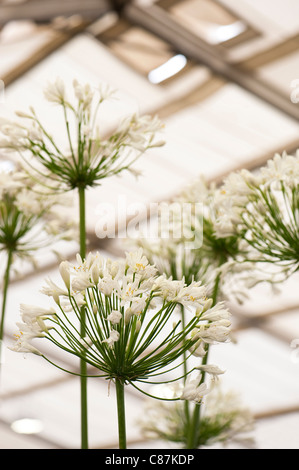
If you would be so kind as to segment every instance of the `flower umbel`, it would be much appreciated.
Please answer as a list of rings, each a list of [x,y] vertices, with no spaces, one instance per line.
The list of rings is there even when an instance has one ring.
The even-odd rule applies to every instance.
[[[179,283],[165,278],[163,284],[151,265],[140,251],[135,253],[127,253],[125,259],[114,261],[103,258],[99,253],[89,254],[85,260],[78,257],[79,264],[71,264],[64,261],[60,266],[63,288],[49,281],[41,291],[54,300],[54,306],[49,309],[21,305],[22,321],[26,328],[23,332],[27,347],[34,337],[49,340],[68,353],[85,358],[86,362],[99,370],[100,376],[136,386],[136,382],[145,383],[152,377],[159,383],[159,376],[174,368],[174,362],[181,359],[182,353],[191,350],[199,341],[200,324],[205,324],[205,342],[209,334],[210,324],[202,319],[198,311],[208,312],[211,304],[206,297],[205,287],[196,282],[187,287],[184,282]],[[181,303],[190,309],[190,319],[182,329],[176,314],[176,308]],[[82,305],[85,311],[85,338],[81,338],[79,331]],[[216,336],[211,322],[211,341],[226,340],[223,335]],[[135,269],[136,263],[140,258],[147,269]],[[194,400],[193,394],[187,393],[183,398]],[[20,341],[19,336],[15,349],[20,350]],[[171,295],[165,295],[165,283],[167,283],[167,292]],[[227,319],[227,311],[223,310]]]
[[[44,91],[44,96],[48,101],[61,107],[64,117],[65,131],[65,144],[62,148],[54,139],[38,117],[35,110],[31,107],[29,113],[17,112],[18,117],[24,119],[30,124],[26,125],[21,122],[4,122],[0,129],[3,137],[0,143],[0,148],[9,151],[18,152],[27,164],[31,173],[35,172],[36,178],[41,173],[48,178],[48,187],[56,191],[68,191],[75,188],[85,188],[99,185],[103,179],[129,169],[141,154],[153,147],[164,144],[155,140],[156,133],[162,129],[161,123],[157,117],[133,115],[125,118],[111,134],[107,136],[101,135],[98,128],[98,114],[101,104],[113,95],[112,91],[101,88],[97,89],[88,84],[80,84],[77,80],[73,81],[74,98],[69,99],[65,84],[60,78],[53,83],[49,83]]]
[[[209,287],[209,293],[211,297],[216,282],[218,282],[218,292],[221,297],[227,296],[227,292],[233,293],[232,287],[236,287],[236,278],[240,279],[240,267],[230,286],[229,280],[235,272],[236,262],[244,251],[243,241],[236,230],[232,213],[228,210],[229,198],[225,199],[227,205],[223,204],[224,198],[219,188],[212,184],[208,184],[202,176],[190,184],[170,202],[162,205],[158,215],[158,224],[161,236],[153,240],[141,236],[134,243],[142,248],[149,260],[156,265],[159,272],[175,279],[180,279],[184,278],[188,284],[193,280],[200,280]],[[245,276],[251,267],[248,262],[248,265],[242,265]],[[216,281],[221,275],[221,282]],[[238,291],[235,295],[241,297]],[[165,231],[169,236],[164,236]],[[224,268],[229,264],[229,269]],[[225,275],[221,274],[225,269]]]
[[[63,198],[52,195],[45,194],[42,187],[38,184],[34,184],[33,180],[25,174],[22,167],[16,165],[13,171],[0,173],[0,247],[2,252],[12,250],[14,257],[29,259],[34,262],[34,255],[37,254],[39,249],[49,248],[59,241],[64,240],[73,240],[78,239],[78,232],[76,224],[72,218],[65,216],[70,207],[70,202],[67,197]]]
[[[224,207],[230,205],[231,209],[227,212],[227,216],[237,235],[248,246],[241,260],[250,261],[260,267],[267,264],[273,268],[269,276],[265,270],[263,279],[272,282],[280,282],[299,268],[299,239],[298,235],[299,207],[299,151],[295,156],[285,153],[275,156],[256,172],[243,171],[230,174],[222,186],[222,197],[219,203]]]

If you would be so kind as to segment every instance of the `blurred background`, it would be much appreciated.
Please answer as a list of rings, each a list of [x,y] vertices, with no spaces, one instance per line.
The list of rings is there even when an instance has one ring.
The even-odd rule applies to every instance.
[[[112,257],[120,255],[124,249],[119,239],[102,239],[97,236],[98,207],[100,202],[116,204],[120,193],[129,205],[138,202],[148,207],[151,203],[169,199],[201,173],[210,181],[220,182],[232,170],[258,168],[276,153],[294,153],[299,146],[299,0],[84,0],[0,0],[0,77],[2,85],[0,100],[0,117],[12,117],[16,109],[26,111],[31,104],[46,119],[59,139],[61,130],[56,120],[54,108],[44,101],[42,91],[46,83],[60,77],[70,84],[74,78],[81,82],[108,84],[119,91],[119,100],[104,111],[103,126],[110,127],[120,117],[132,112],[156,114],[166,123],[163,135],[166,145],[141,158],[136,166],[143,174],[138,180],[129,174],[107,179],[103,185],[88,194],[87,224],[90,247]],[[253,413],[256,421],[254,435],[256,448],[299,448],[299,367],[298,276],[293,276],[275,296],[266,285],[253,289],[249,299],[241,305],[230,302],[236,344],[216,346],[213,356],[214,361],[226,370],[224,380],[228,387],[239,393],[243,402]],[[1,369],[0,414],[0,448],[64,449],[80,447],[79,380],[54,368],[36,356],[23,356],[6,349]],[[91,380],[89,384],[90,444],[92,448],[117,448],[116,414],[114,397],[109,397],[106,382]],[[19,302],[32,304],[43,300],[39,292],[45,277],[58,275],[55,259],[50,255],[41,259],[39,267],[13,280],[9,294],[4,344],[10,344],[19,316]],[[131,448],[163,448],[163,442],[144,440],[135,422],[142,412],[144,398],[130,390],[127,395],[128,443]],[[78,248],[75,243],[65,246],[65,257],[72,259]],[[126,227],[127,215],[125,211],[118,214],[118,227],[120,231]],[[50,352],[68,366],[74,367],[60,351]],[[5,167],[10,163],[0,152],[0,166]]]

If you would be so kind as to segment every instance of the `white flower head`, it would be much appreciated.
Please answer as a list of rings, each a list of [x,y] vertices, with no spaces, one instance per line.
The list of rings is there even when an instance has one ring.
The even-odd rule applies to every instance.
[[[194,378],[192,380],[191,376],[188,377],[186,381],[185,385],[180,398],[183,400],[186,400],[191,401],[197,403],[201,403],[203,397],[209,393],[210,391],[206,383],[200,383],[201,381],[201,374],[199,374]]]
[[[177,294],[174,298],[174,300],[188,307],[192,306],[197,309],[204,306],[207,300],[206,294],[207,296],[207,287],[203,285],[200,281],[196,282],[194,281],[187,286],[185,285],[179,290]]]
[[[83,109],[88,109],[90,106],[92,102],[94,94],[89,84],[82,85],[75,79],[74,81],[73,79],[73,84],[75,95],[79,102],[83,107]]]
[[[158,276],[155,280],[153,286],[153,290],[158,293],[159,293],[161,297],[167,300],[173,301],[184,286],[185,285],[183,280],[174,281],[174,280],[167,278],[165,274]]]
[[[129,272],[134,273],[139,276],[143,279],[152,277],[156,275],[157,270],[154,266],[150,265],[148,259],[143,253],[142,247],[136,251],[132,252],[126,252],[126,266]]]
[[[110,333],[110,336],[102,342],[107,343],[110,348],[111,348],[115,345],[113,344],[118,341],[120,336],[119,332],[113,329],[112,329]]]
[[[228,320],[223,319],[223,320],[216,321],[205,325],[201,325],[195,329],[195,338],[203,341],[208,344],[213,344],[223,342],[227,342],[231,331],[231,322]]]
[[[200,315],[201,320],[204,320],[212,322],[223,320],[230,320],[231,318],[231,314],[225,306],[224,302],[218,302],[216,305],[203,311]]]
[[[42,287],[40,291],[42,293],[48,296],[53,297],[54,301],[58,304],[60,303],[59,297],[62,296],[66,296],[68,295],[68,291],[66,289],[62,289],[49,278],[44,282],[46,282],[46,286]]]
[[[16,352],[27,353],[32,353],[38,355],[42,355],[42,353],[35,347],[30,343],[30,341],[33,337],[32,335],[24,334],[23,332],[19,332],[19,333],[14,335],[15,337],[15,341],[13,345],[9,347],[9,349]]]
[[[44,95],[47,100],[54,103],[59,104],[63,104],[65,100],[65,87],[64,83],[62,79],[58,77],[53,83],[48,83],[47,87],[45,87],[44,91]]]
[[[21,332],[22,332],[22,335],[26,335],[27,339],[29,339],[39,337],[43,337],[48,329],[45,324],[45,323],[41,318],[37,318],[36,321],[35,321],[30,324],[17,322],[16,324]]]
[[[224,374],[225,371],[224,371],[221,369],[216,365],[210,364],[206,364],[208,365],[203,365],[196,367],[196,368],[202,372],[205,372],[209,374],[213,377],[213,379],[217,378],[218,380],[218,376]]]
[[[47,309],[47,308],[40,307],[33,305],[25,304],[21,303],[23,304],[20,304],[20,311],[23,322],[27,324],[31,324],[37,321],[37,318],[40,317],[42,318],[50,316],[55,315],[55,309],[51,308]]]
[[[196,357],[203,357],[206,355],[205,342],[200,339],[190,348],[190,352]]]
[[[110,314],[107,316],[107,320],[109,320],[112,324],[116,324],[120,323],[120,322],[123,317],[122,313],[116,310],[112,310]]]
[[[82,271],[78,271],[72,279],[71,282],[71,286],[73,291],[75,292],[79,292],[83,291],[88,288],[93,286],[93,284],[90,278],[89,272]]]
[[[112,88],[111,88],[109,84],[101,84],[100,83],[99,88],[100,101],[103,101],[112,97],[116,92],[116,90]]]
[[[116,280],[111,278],[107,276],[105,277],[99,281],[98,286],[99,290],[106,296],[109,297],[112,295],[113,291],[118,291],[119,289],[119,284]]]

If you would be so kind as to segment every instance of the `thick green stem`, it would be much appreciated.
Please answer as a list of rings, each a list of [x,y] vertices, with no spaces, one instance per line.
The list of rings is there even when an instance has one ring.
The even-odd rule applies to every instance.
[[[87,398],[87,365],[85,359],[81,357],[80,362],[80,371],[81,375],[80,379],[81,395],[81,449],[88,449],[88,421]],[[79,189],[79,218],[80,240],[80,255],[83,261],[86,256],[86,237],[85,194],[85,188],[81,187]],[[85,310],[83,306],[81,309],[80,328],[80,332],[81,338],[85,338],[86,325]]]
[[[199,405],[195,405],[191,422],[189,428],[187,439],[187,449],[193,449],[198,448],[198,439],[200,431],[200,424],[201,404],[197,404]],[[213,306],[217,303],[217,299],[219,291],[220,281],[220,275],[219,273],[215,280],[214,286],[212,294]],[[208,361],[209,349],[209,345],[207,345],[206,353],[202,361],[202,365],[207,365]],[[201,378],[200,385],[205,382],[205,373],[203,370]]]
[[[119,445],[119,449],[126,449],[126,430],[125,407],[125,401],[124,384],[122,380],[117,378],[116,383],[116,394],[117,402],[118,424]]]
[[[7,295],[10,277],[10,270],[12,262],[13,252],[10,248],[7,252],[7,263],[3,281],[3,288],[2,309],[1,315],[0,332],[0,353],[1,355],[2,347],[2,343],[4,335],[4,324],[6,308]],[[0,358],[0,364],[1,362],[1,356]]]

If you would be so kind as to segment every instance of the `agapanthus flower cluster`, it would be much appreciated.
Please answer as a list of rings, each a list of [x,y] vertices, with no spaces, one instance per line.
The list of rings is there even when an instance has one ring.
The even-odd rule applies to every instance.
[[[299,238],[298,234],[299,210],[299,151],[295,156],[284,153],[280,155],[275,155],[273,159],[269,160],[265,166],[254,172],[244,170],[230,174],[221,188],[222,197],[220,203],[222,210],[226,212],[227,222],[227,231],[240,237],[246,242],[248,249],[244,254],[244,258],[259,265],[267,263],[273,268],[271,273],[278,282],[292,274],[299,266]]]
[[[231,391],[224,391],[219,376],[221,372],[217,374],[215,379],[211,378],[210,393],[205,393],[202,405],[203,408],[199,425],[200,431],[197,436],[196,448],[211,446],[220,444],[226,446],[233,443],[237,443],[242,447],[250,447],[254,446],[254,440],[252,434],[254,427],[254,419],[252,414],[249,409],[242,404],[239,396],[235,393]],[[149,439],[160,439],[164,441],[175,443],[182,447],[186,446],[186,438],[189,427],[184,408],[184,403],[181,401],[172,402],[147,399],[144,409],[144,415],[139,421],[140,428],[144,436]],[[166,396],[178,396],[181,392],[181,388],[169,385],[164,385],[160,393]],[[213,366],[206,370],[213,372]]]
[[[199,248],[202,244],[202,220],[201,213],[194,214],[194,208],[192,203],[184,205],[180,201],[174,200],[168,203],[166,202],[159,205],[156,221],[152,222],[154,225],[154,230],[149,234],[140,233],[137,238],[127,240],[128,244],[133,244],[141,247],[151,263],[155,264],[159,273],[164,274],[175,279],[180,279],[184,278],[188,284],[194,280],[201,280],[206,279],[205,277],[207,266],[204,265],[200,256],[198,256]]]
[[[189,185],[179,196],[179,200],[186,204],[201,204],[202,208],[202,244],[198,249],[197,254],[201,259],[202,263],[207,266],[207,273],[213,282],[223,268],[227,263],[231,263],[231,271],[232,271],[234,261],[240,256],[244,249],[242,241],[236,232],[227,231],[225,227],[226,213],[218,202],[222,198],[221,189],[213,183],[208,183],[203,176],[201,176]]]
[[[212,183],[208,184],[202,175],[189,185],[170,202],[162,204],[158,214],[158,232],[162,235],[154,238],[148,238],[142,235],[136,242],[144,251],[151,262],[155,263],[160,273],[165,273],[175,279],[185,278],[189,281],[200,279],[210,288],[210,295],[213,291],[217,278],[222,278],[218,285],[218,295],[225,296],[229,292],[241,301],[244,295],[243,283],[239,282],[243,273],[247,280],[252,267],[250,263],[239,265],[236,261],[241,258],[246,246],[245,242],[236,230],[232,230],[231,225],[227,227],[228,221],[233,224],[224,207],[224,201],[221,193],[222,189]],[[166,232],[168,236],[163,236]]]
[[[183,352],[199,354],[204,343],[224,342],[228,340],[230,329],[229,313],[223,304],[218,304],[212,307],[205,286],[195,281],[187,285],[184,280],[174,281],[158,274],[156,268],[150,264],[141,250],[127,253],[124,259],[116,260],[107,259],[98,253],[90,253],[84,261],[77,255],[77,263],[62,262],[59,269],[63,283],[59,285],[48,279],[41,291],[53,301],[49,308],[21,305],[22,322],[18,324],[20,331],[12,348],[20,352],[31,352],[44,356],[41,349],[36,348],[36,338],[46,339],[66,352],[83,359],[90,365],[99,370],[99,376],[137,387],[136,382],[149,383],[150,378],[154,379],[154,383],[159,383],[159,377],[167,372],[172,371],[171,380],[177,380],[182,376],[181,367]],[[199,376],[197,382],[188,383],[179,398],[200,402],[202,395]],[[178,305],[184,305],[190,316],[183,328],[175,310]],[[85,337],[80,336],[81,311],[83,307],[85,312]]]
[[[38,255],[50,249],[58,250],[58,242],[63,240],[68,241],[78,239],[78,228],[73,216],[69,215],[72,202],[68,197],[64,197],[45,194],[43,186],[37,184],[25,173],[20,165],[15,164],[13,169],[9,171],[1,171],[0,176],[0,248],[3,253],[11,253],[13,260],[20,259],[25,259],[35,264]]]
[[[155,134],[162,129],[161,122],[155,117],[134,115],[125,117],[118,125],[115,131],[107,136],[101,134],[99,127],[98,113],[102,103],[113,96],[114,91],[104,86],[96,88],[88,84],[81,84],[77,80],[73,80],[73,96],[69,98],[65,83],[61,79],[57,79],[54,83],[50,83],[44,90],[44,97],[51,103],[61,108],[64,117],[65,135],[65,143],[60,145],[37,115],[35,109],[31,107],[28,112],[19,111],[16,113],[20,119],[14,122],[3,119],[0,128],[2,135],[0,142],[0,148],[5,151],[18,152],[28,166],[28,170],[38,178],[39,173],[48,177],[48,187],[55,190],[68,191],[75,188],[86,188],[99,185],[104,178],[118,174],[124,170],[134,171],[130,168],[138,157],[148,149],[157,146],[164,145],[161,141],[155,141]]]

